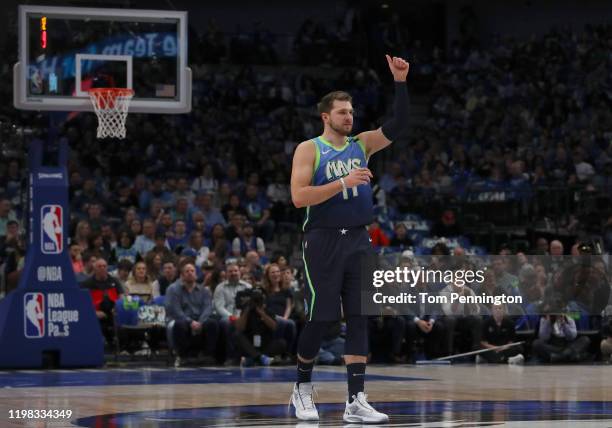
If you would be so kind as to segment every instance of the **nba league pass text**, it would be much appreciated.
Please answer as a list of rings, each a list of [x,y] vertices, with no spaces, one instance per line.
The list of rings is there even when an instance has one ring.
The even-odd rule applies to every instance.
[[[79,322],[79,311],[67,308],[64,293],[50,293],[32,292],[24,294],[24,300],[25,336],[32,339],[46,337],[68,337],[70,334],[70,324]]]

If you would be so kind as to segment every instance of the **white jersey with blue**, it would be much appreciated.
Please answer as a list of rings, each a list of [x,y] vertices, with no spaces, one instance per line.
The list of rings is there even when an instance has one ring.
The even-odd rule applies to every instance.
[[[350,228],[368,225],[373,221],[373,207],[372,190],[369,183],[350,188],[335,195],[331,198],[319,204],[307,207],[306,216],[303,226],[304,231],[315,229],[334,228]],[[311,185],[316,186],[327,184],[349,174],[352,169],[368,167],[364,143],[354,137],[347,137],[343,148],[336,148],[321,136],[313,139],[316,153]]]

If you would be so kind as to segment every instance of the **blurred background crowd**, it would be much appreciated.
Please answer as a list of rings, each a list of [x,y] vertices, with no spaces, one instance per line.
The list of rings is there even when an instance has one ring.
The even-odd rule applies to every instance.
[[[612,240],[612,25],[551,26],[531,35],[483,34],[478,9],[466,7],[458,11],[456,37],[443,40],[426,30],[427,17],[419,24],[407,11],[385,5],[337,7],[328,19],[306,18],[290,33],[277,34],[269,22],[256,21],[248,28],[228,28],[212,18],[190,22],[190,65],[194,72],[192,113],[178,116],[129,115],[126,141],[100,141],[95,138],[96,118],[91,114],[74,115],[54,131],[69,140],[70,254],[80,284],[93,290],[108,286],[107,276],[115,277],[116,298],[130,296],[165,307],[167,317],[173,309],[166,294],[175,281],[200,284],[210,296],[202,298],[216,327],[206,328],[205,341],[217,344],[210,352],[218,359],[242,356],[247,363],[270,363],[260,346],[255,349],[241,335],[261,336],[267,327],[238,320],[255,298],[244,289],[262,287],[266,310],[275,323],[265,341],[271,353],[291,358],[304,314],[301,291],[304,285],[299,225],[304,214],[292,206],[288,187],[294,146],[322,131],[315,104],[322,95],[338,88],[353,94],[356,132],[379,127],[390,107],[393,87],[383,57],[388,52],[409,60],[410,131],[373,160],[376,220],[368,229],[380,254],[407,258],[427,254],[577,255],[585,242],[593,253],[611,254]],[[15,288],[24,264],[27,168],[25,157],[28,138],[49,134],[49,115],[15,110],[8,101],[0,107],[1,135],[0,198],[0,275],[3,294]],[[437,335],[427,353],[429,357],[452,352],[455,327],[439,322],[425,327],[415,318],[388,317],[372,320],[371,329],[392,331],[392,342],[377,345],[382,358],[397,362],[414,360],[419,333]],[[2,45],[0,92],[4,100],[12,99],[12,66],[16,59],[16,28],[11,28]],[[95,301],[109,347],[118,340],[114,327],[115,307],[102,298]],[[340,322],[325,343],[319,358],[330,363],[339,363],[343,330]],[[550,286],[553,269],[530,262],[532,270],[506,270],[518,282],[520,273]],[[469,321],[461,331],[473,332],[484,327]],[[609,265],[600,265],[609,286]],[[482,347],[480,333],[470,347]],[[582,326],[590,331],[606,322]],[[185,341],[179,333],[178,345],[182,352]],[[491,279],[501,281],[503,272]]]

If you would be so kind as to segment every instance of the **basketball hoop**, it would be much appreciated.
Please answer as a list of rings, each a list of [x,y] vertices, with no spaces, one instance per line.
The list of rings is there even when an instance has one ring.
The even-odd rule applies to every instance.
[[[93,88],[88,90],[89,95],[94,107],[98,120],[97,139],[108,138],[118,138],[122,139],[126,137],[126,129],[125,124],[128,113],[129,104],[134,94],[133,89],[121,88]]]

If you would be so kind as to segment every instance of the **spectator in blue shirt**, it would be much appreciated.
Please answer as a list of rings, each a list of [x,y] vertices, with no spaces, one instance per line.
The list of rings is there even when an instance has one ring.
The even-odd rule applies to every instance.
[[[172,194],[164,190],[163,186],[164,184],[162,178],[155,178],[149,187],[149,189],[142,192],[139,196],[139,203],[140,211],[144,213],[148,212],[151,204],[152,200],[157,200],[161,202],[164,208],[169,207],[172,203]]]
[[[178,353],[175,363],[176,367],[180,366],[190,350],[194,348],[198,350],[203,349],[208,355],[214,355],[218,334],[218,322],[211,316],[213,312],[212,294],[208,288],[196,283],[196,269],[192,263],[185,263],[181,269],[180,278],[167,289],[165,302],[167,322],[174,321],[172,332]]]
[[[192,206],[195,196],[194,192],[190,189],[188,180],[184,177],[182,177],[177,180],[177,188],[174,192],[172,196],[173,196],[173,201],[176,203],[179,199],[184,198],[187,200],[189,206]]]
[[[266,196],[260,192],[257,186],[253,184],[247,184],[246,189],[245,196],[242,201],[243,205],[246,210],[248,220],[256,225],[260,235],[266,240],[271,240],[273,235],[274,225],[270,217],[269,202]]]
[[[224,178],[223,183],[227,183],[230,187],[233,192],[239,191],[243,185],[243,181],[239,177],[239,172],[238,168],[236,164],[232,164],[228,166],[225,179]]]
[[[134,245],[134,247],[141,257],[144,257],[155,245],[155,231],[156,233],[155,223],[150,219],[144,219],[142,226],[142,234],[137,236]]]
[[[265,256],[265,246],[264,242],[261,238],[254,235],[254,228],[252,223],[247,222],[242,227],[242,235],[234,238],[232,244],[232,252],[234,256],[245,256],[248,251],[252,250],[257,251],[260,256]]]
[[[171,216],[173,221],[182,220],[189,224],[191,220],[191,215],[192,209],[190,208],[188,198],[181,196],[176,200],[176,204],[174,206],[170,211]]]
[[[188,245],[188,237],[186,224],[184,220],[176,220],[174,223],[174,230],[171,236],[168,237],[167,240],[171,250],[176,252],[178,246],[184,248]]]
[[[210,193],[204,193],[200,192],[195,199],[194,208],[200,211],[204,214],[206,227],[211,229],[215,224],[219,223],[224,226],[226,225],[226,221],[221,213],[218,209],[213,206],[213,201],[212,197]]]

